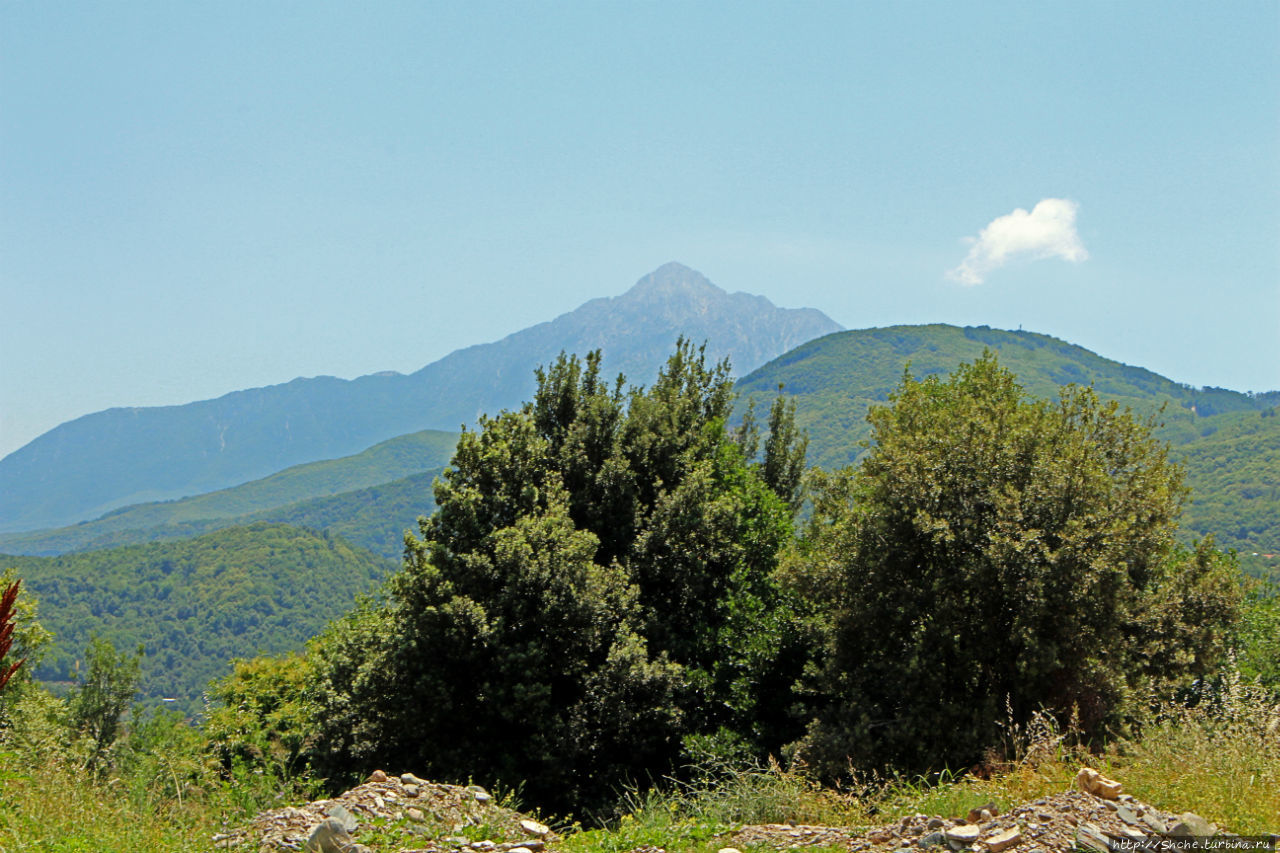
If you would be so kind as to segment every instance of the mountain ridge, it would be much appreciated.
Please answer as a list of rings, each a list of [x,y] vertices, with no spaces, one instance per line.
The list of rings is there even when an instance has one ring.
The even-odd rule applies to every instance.
[[[865,450],[859,443],[871,438],[865,415],[871,406],[885,404],[908,366],[916,379],[948,373],[962,361],[971,362],[991,349],[1031,396],[1053,400],[1064,384],[1092,385],[1101,398],[1131,407],[1138,416],[1157,419],[1156,437],[1171,444],[1171,456],[1186,466],[1192,497],[1182,519],[1184,539],[1214,534],[1220,546],[1240,549],[1244,566],[1254,574],[1270,573],[1275,567],[1261,562],[1250,552],[1280,550],[1280,418],[1276,414],[1280,391],[1251,394],[1213,387],[1193,388],[1142,367],[1124,364],[1067,341],[1036,332],[931,324],[839,332],[809,341],[743,377],[736,386],[744,398],[770,399],[780,384],[796,399],[796,423],[810,434],[810,462],[832,469],[857,461]]]
[[[592,300],[577,309],[492,342],[459,349],[409,375],[383,372],[346,380],[329,377],[298,378],[278,385],[234,391],[216,398],[174,406],[108,409],[65,422],[0,460],[0,533],[61,526],[96,517],[117,507],[200,494],[261,478],[293,465],[357,453],[379,441],[426,429],[454,430],[486,413],[519,405],[533,389],[532,365],[550,362],[561,351],[583,352],[608,345],[603,366],[641,383],[651,380],[679,335],[706,341],[712,357],[731,357],[743,373],[799,343],[841,327],[816,309],[779,309],[763,297],[730,294],[689,268],[672,262],[649,274],[621,296]],[[664,292],[667,312],[653,311],[653,299]]]

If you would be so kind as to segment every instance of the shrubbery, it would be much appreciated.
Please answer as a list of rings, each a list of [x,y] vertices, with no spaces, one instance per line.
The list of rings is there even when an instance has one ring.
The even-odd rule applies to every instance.
[[[480,431],[463,433],[451,468],[437,486],[437,511],[407,543],[405,569],[390,582],[388,604],[366,607],[333,627],[313,648],[317,677],[308,694],[317,707],[316,762],[328,774],[391,764],[455,781],[474,776],[519,785],[536,801],[560,808],[601,806],[623,782],[670,770],[690,736],[715,737],[750,754],[778,748],[790,732],[787,714],[798,649],[789,626],[788,603],[772,578],[779,551],[791,539],[792,494],[778,495],[766,479],[784,483],[798,447],[794,437],[767,444],[765,461],[753,465],[744,451],[753,430],[731,435],[724,426],[732,405],[728,368],[707,365],[701,352],[682,342],[651,389],[628,389],[600,378],[598,352],[583,361],[567,356],[539,375],[538,394],[520,411],[483,419]]]
[[[1191,554],[1176,550],[1172,539],[1184,495],[1180,472],[1146,424],[1098,400],[1090,388],[1067,387],[1057,402],[1027,400],[1013,376],[989,355],[943,379],[904,379],[888,406],[872,410],[872,449],[859,469],[818,478],[815,509],[792,569],[797,584],[824,603],[818,624],[826,661],[814,683],[821,697],[801,753],[828,776],[858,768],[890,766],[919,770],[966,766],[999,741],[999,722],[1025,723],[1041,708],[1074,721],[1091,737],[1118,725],[1149,696],[1208,673],[1223,662],[1240,597],[1234,567],[1205,544]]]
[[[1031,400],[990,355],[946,378],[904,379],[889,405],[872,410],[873,443],[861,467],[804,476],[805,443],[781,394],[762,429],[750,414],[732,430],[729,371],[683,341],[651,388],[628,388],[599,376],[599,355],[564,357],[538,374],[538,393],[520,410],[487,418],[460,439],[452,465],[436,486],[437,511],[407,540],[403,570],[309,644],[307,654],[244,660],[210,688],[203,732],[170,715],[125,717],[139,660],[96,644],[69,704],[38,689],[21,670],[0,698],[0,710],[21,718],[0,740],[32,763],[118,773],[141,799],[231,795],[245,811],[321,775],[335,788],[379,766],[450,781],[520,788],[528,803],[560,813],[603,815],[619,794],[695,763],[724,776],[788,753],[825,778],[872,770],[923,772],[970,766],[1014,731],[1047,714],[1089,737],[1118,733],[1156,698],[1199,696],[1186,688],[1213,683],[1234,643],[1244,672],[1276,685],[1275,600],[1255,594],[1243,616],[1238,571],[1210,542],[1179,549],[1172,537],[1184,496],[1180,473],[1145,423],[1073,386],[1053,402]],[[30,600],[18,597],[15,653],[33,659],[42,639]],[[804,504],[806,521],[797,539],[794,520]]]

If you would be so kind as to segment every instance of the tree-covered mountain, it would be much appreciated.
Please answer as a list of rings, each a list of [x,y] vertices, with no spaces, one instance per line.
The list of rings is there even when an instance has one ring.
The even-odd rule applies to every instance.
[[[430,515],[435,509],[433,482],[445,469],[435,468],[389,482],[338,494],[309,499],[240,516],[183,521],[148,527],[111,530],[88,540],[75,536],[82,526],[3,536],[10,545],[0,545],[0,553],[48,556],[154,542],[189,539],[219,530],[262,523],[284,524],[306,528],[343,539],[354,545],[391,560],[398,560],[402,554],[405,531],[417,531],[417,518]],[[28,550],[20,550],[12,544],[24,545]]]
[[[289,523],[349,535],[350,541],[384,554],[388,546],[373,529],[365,530],[364,519],[375,529],[386,520],[370,518],[367,503],[381,502],[393,481],[430,471],[411,491],[413,500],[429,499],[431,477],[447,464],[459,434],[428,430],[385,441],[352,456],[303,464],[239,486],[174,501],[155,502],[120,508],[94,520],[48,530],[0,534],[0,553],[44,556],[173,538],[187,538],[217,529],[261,521]],[[383,507],[394,520],[405,515],[395,509],[406,499],[402,495]]]
[[[92,636],[99,635],[123,652],[144,646],[140,689],[145,698],[175,698],[186,711],[199,711],[201,694],[211,679],[227,673],[232,658],[296,650],[333,619],[349,610],[356,596],[374,589],[393,567],[389,561],[352,546],[338,538],[285,525],[259,524],[248,527],[230,528],[185,541],[150,543],[54,557],[0,556],[0,567],[12,568],[39,600],[39,620],[55,637],[35,675],[47,681],[74,681],[81,656]]]
[[[950,372],[962,362],[973,362],[990,348],[1034,397],[1055,397],[1061,384],[1092,384],[1101,396],[1155,417],[1161,424],[1155,435],[1171,443],[1174,457],[1185,465],[1193,499],[1182,519],[1185,534],[1200,537],[1212,532],[1221,546],[1239,549],[1252,569],[1267,568],[1252,557],[1253,551],[1280,551],[1280,417],[1275,417],[1280,392],[1252,395],[1216,388],[1191,388],[1142,368],[1122,364],[1072,344],[1039,333],[929,324],[838,332],[802,345],[745,376],[736,387],[745,398],[768,399],[781,383],[797,400],[797,423],[810,432],[810,462],[831,469],[857,460],[866,450],[861,445],[871,434],[866,418],[870,405],[885,403],[907,368],[917,377]]]
[[[1193,389],[1141,368],[1124,365],[1068,343],[1041,334],[936,325],[862,330],[835,334],[804,344],[740,380],[736,389],[745,397],[770,398],[780,382],[800,400],[798,419],[811,435],[810,462],[833,468],[857,459],[869,430],[864,418],[870,404],[884,402],[908,363],[917,376],[946,372],[992,348],[1035,396],[1053,396],[1064,382],[1093,383],[1102,395],[1156,416],[1164,424],[1157,434],[1174,445],[1175,455],[1185,466],[1194,497],[1182,520],[1189,537],[1214,533],[1221,545],[1241,550],[1244,563],[1256,574],[1270,567],[1252,552],[1274,553],[1280,549],[1280,420],[1273,416],[1280,393],[1248,395],[1222,389]],[[434,507],[430,480],[446,461],[457,435],[426,432],[390,440],[353,457],[301,466],[243,486],[179,501],[124,508],[94,521],[53,530],[0,535],[0,553],[50,554],[197,535],[228,526],[267,521],[295,524],[340,535],[356,544],[393,559],[401,553],[401,534]],[[341,487],[365,487],[330,495]]]
[[[818,310],[778,308],[762,297],[725,292],[694,271],[673,262],[656,270],[619,297],[591,300],[574,311],[491,343],[460,349],[408,376],[388,371],[348,381],[331,377],[300,379],[280,385],[234,392],[219,398],[179,406],[109,409],[62,424],[0,461],[0,531],[13,532],[71,524],[127,505],[194,495],[261,478],[293,465],[355,453],[377,442],[423,429],[455,430],[483,413],[516,406],[534,390],[532,366],[549,363],[560,353],[606,348],[605,373],[625,372],[632,381],[649,382],[679,336],[707,342],[711,357],[729,356],[743,373],[807,340],[841,328]]]

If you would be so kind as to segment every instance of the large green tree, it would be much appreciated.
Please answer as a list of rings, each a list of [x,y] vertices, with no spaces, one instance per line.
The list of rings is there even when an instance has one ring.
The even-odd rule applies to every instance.
[[[860,469],[821,477],[802,552],[791,572],[800,588],[826,605],[820,623],[828,657],[817,684],[826,702],[800,752],[825,773],[890,764],[917,770],[971,763],[1000,741],[1002,723],[1025,723],[1036,710],[1047,709],[1095,734],[1121,718],[1141,691],[1207,672],[1221,659],[1239,596],[1231,568],[1206,546],[1193,553],[1177,552],[1172,539],[1184,495],[1181,472],[1151,434],[1151,425],[1098,400],[1091,389],[1067,386],[1057,401],[1032,401],[990,353],[946,378],[904,379],[888,405],[871,410],[872,446]]]
[[[783,406],[761,461],[724,428],[733,403],[728,364],[709,365],[702,351],[682,340],[652,386],[629,388],[600,376],[600,354],[562,358],[538,373],[537,393],[521,410],[482,419],[479,430],[462,434],[451,467],[436,485],[437,510],[406,543],[405,568],[391,580],[386,605],[367,605],[333,627],[313,648],[319,733],[313,757],[328,772],[392,765],[448,779],[479,778],[524,784],[527,795],[548,807],[597,806],[623,784],[670,771],[689,738],[702,736],[761,753],[798,734],[788,713],[801,650],[786,601],[773,577],[780,548],[792,538],[792,506],[803,447]]]

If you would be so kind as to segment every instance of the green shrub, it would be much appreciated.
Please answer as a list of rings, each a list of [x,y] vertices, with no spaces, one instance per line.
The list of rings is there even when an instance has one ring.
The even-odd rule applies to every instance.
[[[943,379],[904,377],[889,406],[872,409],[873,442],[860,470],[818,478],[814,513],[791,571],[798,588],[827,604],[818,623],[827,658],[815,686],[821,693],[818,716],[799,752],[826,776],[890,765],[909,772],[971,765],[1000,740],[999,723],[1009,716],[1020,725],[1045,708],[1064,722],[1074,714],[1086,736],[1099,736],[1138,707],[1134,699],[1211,672],[1222,661],[1240,595],[1234,567],[1205,544],[1193,552],[1175,552],[1172,538],[1184,495],[1180,470],[1151,435],[1151,425],[1098,400],[1091,389],[1067,386],[1057,402],[1027,400],[1013,376],[989,355]]]
[[[779,549],[789,541],[804,444],[789,426],[791,409],[776,405],[763,462],[752,462],[747,429],[736,438],[724,429],[732,398],[727,365],[708,366],[702,353],[682,341],[652,387],[629,389],[600,380],[598,352],[581,360],[565,356],[539,374],[535,399],[520,410],[482,419],[480,431],[462,434],[451,467],[436,485],[437,511],[406,544],[405,568],[388,583],[389,603],[365,606],[332,627],[312,648],[315,676],[306,694],[317,710],[318,735],[312,758],[330,776],[384,765],[460,782],[473,775],[488,782],[525,783],[525,795],[544,808],[589,810],[614,797],[625,783],[667,773],[679,758],[684,736],[730,730],[759,755],[798,734],[790,716],[791,688],[803,655],[787,601],[773,578]]]

